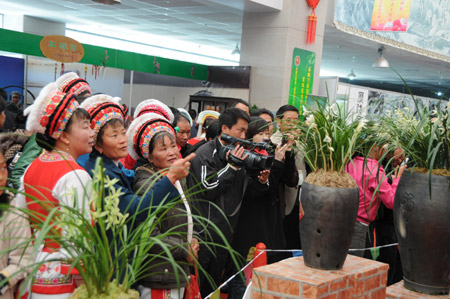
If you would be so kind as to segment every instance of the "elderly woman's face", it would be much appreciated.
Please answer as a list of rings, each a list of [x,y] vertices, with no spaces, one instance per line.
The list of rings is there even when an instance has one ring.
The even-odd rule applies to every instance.
[[[179,157],[179,151],[175,140],[168,137],[169,136],[164,136],[163,138],[157,141],[153,150],[150,154],[149,161],[151,163],[158,169],[162,169],[170,167]]]
[[[101,142],[98,139],[95,147],[100,153],[112,160],[115,161],[119,160],[127,156],[128,152],[127,149],[127,145],[128,139],[126,134],[126,130],[122,123],[116,123],[112,125],[106,124],[103,129],[104,131]]]

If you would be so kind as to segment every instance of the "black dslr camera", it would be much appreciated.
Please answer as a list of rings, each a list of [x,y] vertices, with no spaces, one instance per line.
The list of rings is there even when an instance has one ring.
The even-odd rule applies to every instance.
[[[238,167],[244,167],[249,170],[263,170],[270,169],[272,165],[273,160],[274,156],[270,156],[261,155],[252,151],[257,148],[262,149],[269,151],[272,149],[270,145],[266,143],[255,143],[245,140],[234,137],[224,134],[220,135],[222,140],[231,143],[222,147],[219,153],[220,158],[227,161],[231,164]],[[231,153],[236,147],[237,141],[245,148],[243,156],[248,155],[248,157],[244,160],[235,157]],[[229,150],[231,152],[226,159],[226,154]]]

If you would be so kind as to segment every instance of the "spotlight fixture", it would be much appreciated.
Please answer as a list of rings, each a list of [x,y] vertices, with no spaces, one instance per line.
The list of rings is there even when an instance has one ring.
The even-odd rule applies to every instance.
[[[121,4],[121,0],[91,0],[94,2],[103,4],[108,5]]]
[[[349,80],[352,80],[356,78],[356,76],[352,68],[351,71],[347,76]]]
[[[239,46],[237,43],[235,48],[231,53],[231,55],[240,55],[240,51]]]
[[[372,65],[372,67],[377,68],[388,68],[389,66],[389,62],[385,59],[383,55],[385,50],[385,48],[383,45],[378,48],[378,50],[379,56]]]

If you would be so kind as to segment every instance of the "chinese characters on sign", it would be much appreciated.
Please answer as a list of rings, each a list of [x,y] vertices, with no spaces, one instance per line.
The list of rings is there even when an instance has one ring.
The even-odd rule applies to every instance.
[[[293,55],[293,59],[292,66],[290,87],[289,98],[289,104],[294,106],[298,108],[300,112],[301,116],[303,112],[303,106],[306,102],[308,94],[312,92],[314,73],[315,57],[315,53],[308,51],[302,49],[294,48]]]
[[[66,37],[57,35],[52,35],[50,36],[46,36],[41,40],[40,44],[40,48],[44,56],[53,60],[65,63],[78,62],[83,58],[84,54],[84,49],[82,45],[77,41],[71,38]]]
[[[411,2],[411,0],[374,0],[374,6],[372,15],[371,30],[376,31],[401,31],[405,32],[407,29],[407,25],[409,17]]]

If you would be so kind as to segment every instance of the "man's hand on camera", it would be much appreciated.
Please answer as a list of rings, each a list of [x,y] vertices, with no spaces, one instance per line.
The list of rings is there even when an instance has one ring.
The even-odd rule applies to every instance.
[[[226,155],[227,159],[227,162],[236,170],[241,167],[245,165],[244,160],[248,157],[248,153],[244,155],[244,147],[237,145],[233,150],[232,152],[228,151]]]

